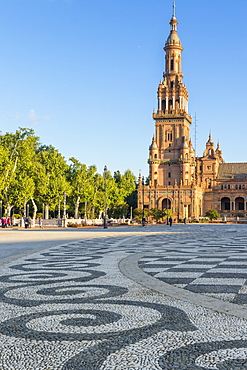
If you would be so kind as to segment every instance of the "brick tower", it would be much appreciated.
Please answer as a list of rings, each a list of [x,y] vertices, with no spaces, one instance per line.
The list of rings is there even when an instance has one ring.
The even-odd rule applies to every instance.
[[[170,22],[170,33],[164,46],[165,56],[165,70],[162,80],[158,86],[158,110],[152,114],[155,122],[155,133],[149,149],[149,185],[144,186],[139,177],[138,198],[138,208],[169,208],[173,210],[174,218],[178,219],[192,217],[199,217],[201,213],[201,191],[196,185],[196,161],[195,154],[190,137],[190,127],[192,120],[188,112],[188,92],[183,82],[182,63],[182,54],[183,48],[177,32],[177,26],[178,24],[175,13],[175,5],[173,5],[173,13]]]

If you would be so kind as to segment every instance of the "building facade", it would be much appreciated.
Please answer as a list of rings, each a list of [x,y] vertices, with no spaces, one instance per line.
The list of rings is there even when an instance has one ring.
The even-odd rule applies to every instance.
[[[174,11],[170,23],[170,32],[164,48],[165,54],[165,71],[157,90],[158,108],[152,115],[155,122],[155,132],[149,150],[149,185],[144,185],[141,174],[139,175],[138,192],[138,208],[145,208],[172,209],[174,220],[185,219],[197,219],[204,216],[209,209],[216,209],[223,217],[234,218],[247,217],[247,163],[225,163],[222,156],[222,152],[218,143],[216,148],[210,134],[202,157],[196,156],[190,137],[190,128],[192,119],[188,112],[188,92],[183,82],[182,63],[182,54],[183,48],[177,32],[178,23]]]

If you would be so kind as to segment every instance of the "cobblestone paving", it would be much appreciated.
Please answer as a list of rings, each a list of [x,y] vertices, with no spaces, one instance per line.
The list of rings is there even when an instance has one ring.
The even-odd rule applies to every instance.
[[[0,280],[0,305],[1,309],[0,332],[0,369],[20,370],[62,370],[83,369],[87,370],[164,369],[247,369],[247,323],[246,319],[222,313],[200,306],[200,295],[211,296],[240,305],[244,308],[247,301],[247,226],[192,226],[165,228],[166,233],[153,233],[153,228],[144,228],[142,235],[128,236],[123,233],[118,237],[89,239],[53,247],[2,265]],[[139,261],[139,266],[147,273],[162,281],[198,294],[198,306],[179,297],[175,298],[147,289],[123,275],[119,268],[119,262],[130,256],[141,252],[143,256]]]

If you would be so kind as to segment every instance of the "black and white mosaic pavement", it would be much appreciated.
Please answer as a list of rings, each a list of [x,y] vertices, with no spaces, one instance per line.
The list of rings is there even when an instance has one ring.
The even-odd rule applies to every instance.
[[[155,228],[147,228],[141,233],[131,236],[121,235],[114,237],[95,238],[58,246],[16,260],[2,266],[0,278],[0,369],[47,370],[56,370],[83,369],[87,370],[164,369],[247,369],[247,320],[233,315],[226,315],[200,306],[200,295],[213,297],[245,307],[247,300],[247,226],[188,226],[155,231]],[[145,288],[123,275],[119,268],[119,262],[127,257],[142,252],[143,256],[139,261],[140,268],[148,274],[160,280],[185,290],[198,294],[198,306],[179,297],[173,298]]]

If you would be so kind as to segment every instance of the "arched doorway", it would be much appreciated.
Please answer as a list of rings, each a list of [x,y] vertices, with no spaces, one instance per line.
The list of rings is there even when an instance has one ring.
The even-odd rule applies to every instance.
[[[230,210],[230,199],[227,197],[225,197],[221,199],[221,209],[222,211],[226,211]]]
[[[162,205],[162,210],[165,209],[171,209],[171,203],[170,199],[166,198],[164,200],[163,198]]]
[[[235,199],[235,208],[237,211],[244,210],[244,199],[245,198],[239,197]]]

